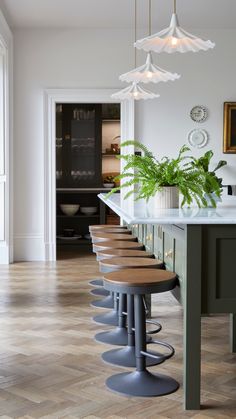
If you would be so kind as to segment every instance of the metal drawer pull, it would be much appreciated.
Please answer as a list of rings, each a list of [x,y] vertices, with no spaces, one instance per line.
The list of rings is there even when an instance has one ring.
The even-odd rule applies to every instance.
[[[151,344],[155,344],[166,347],[171,352],[168,354],[163,354],[156,352],[140,351],[141,354],[154,359],[161,359],[162,361],[163,362],[168,359],[169,359],[174,355],[175,351],[173,347],[169,344],[168,343],[154,340],[153,342],[153,340],[149,343]]]

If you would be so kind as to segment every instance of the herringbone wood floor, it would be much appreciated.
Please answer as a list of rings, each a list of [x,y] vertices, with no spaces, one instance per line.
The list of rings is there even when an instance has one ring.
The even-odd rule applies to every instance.
[[[173,344],[176,349],[176,357],[159,367],[155,367],[151,370],[168,373],[181,382],[181,389],[176,393],[162,398],[142,399],[122,397],[107,390],[104,384],[106,377],[123,369],[103,364],[99,354],[110,347],[94,342],[93,335],[104,328],[92,322],[91,317],[102,310],[90,308],[89,302],[94,299],[89,293],[88,279],[98,276],[97,266],[94,255],[81,255],[77,257],[60,260],[56,263],[20,263],[0,268],[0,417],[5,419],[16,418],[54,418],[119,419],[123,418],[136,419],[194,418],[198,419],[215,418],[221,419],[236,418],[236,355],[230,354],[228,344],[228,316],[203,318],[202,345],[202,397],[203,407],[200,412],[184,412],[182,408],[182,313],[181,308],[169,293],[159,296],[155,305],[155,312],[164,327],[159,337]]]

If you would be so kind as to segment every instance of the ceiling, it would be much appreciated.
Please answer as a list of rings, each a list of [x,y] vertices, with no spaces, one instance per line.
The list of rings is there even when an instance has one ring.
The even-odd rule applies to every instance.
[[[5,15],[11,27],[16,28],[128,28],[132,26],[134,0],[0,0],[0,7]],[[236,29],[236,0],[177,0],[178,14],[182,25],[188,28],[221,29]],[[173,0],[152,0],[152,17],[154,29],[161,28],[168,25],[172,8]],[[147,25],[148,11],[148,0],[137,0],[138,4],[138,25],[143,28]]]

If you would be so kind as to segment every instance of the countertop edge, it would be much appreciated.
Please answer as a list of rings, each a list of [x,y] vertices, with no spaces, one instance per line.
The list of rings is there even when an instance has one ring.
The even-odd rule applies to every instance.
[[[104,193],[98,194],[99,199],[115,212],[119,216],[128,224],[162,224],[169,225],[173,224],[178,225],[221,225],[225,225],[236,224],[236,218],[227,218],[221,217],[217,219],[214,215],[212,218],[208,214],[208,216],[198,218],[186,216],[182,217],[179,215],[171,215],[169,219],[161,216],[161,215],[154,218],[150,217],[143,218],[139,216],[132,216],[123,210],[115,202],[110,199],[106,199]]]

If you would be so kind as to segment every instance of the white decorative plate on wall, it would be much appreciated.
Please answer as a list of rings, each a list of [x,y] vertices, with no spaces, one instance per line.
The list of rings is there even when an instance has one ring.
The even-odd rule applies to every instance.
[[[192,108],[190,112],[190,116],[193,121],[196,122],[202,123],[203,122],[207,119],[208,115],[208,111],[206,107],[201,105],[197,105]]]
[[[188,135],[188,140],[189,144],[193,147],[200,148],[204,147],[207,144],[208,140],[208,136],[209,138],[207,131],[203,129],[193,129]]]

